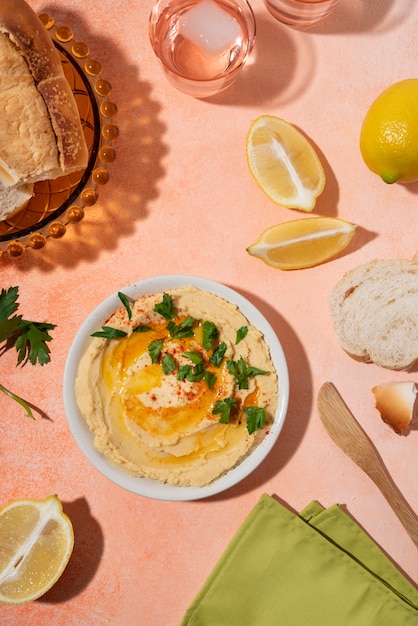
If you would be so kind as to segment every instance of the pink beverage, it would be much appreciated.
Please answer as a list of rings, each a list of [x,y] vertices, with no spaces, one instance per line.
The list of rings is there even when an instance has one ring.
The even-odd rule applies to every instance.
[[[250,6],[246,0],[181,0],[177,2],[160,0],[153,9],[150,20],[150,40],[156,54],[163,66],[169,81],[180,90],[197,97],[207,97],[225,89],[235,80],[237,74],[243,66],[253,46],[255,35],[255,20]]]
[[[264,0],[265,5],[271,14],[277,19],[282,22],[293,26],[302,27],[308,27],[326,17],[333,11],[339,0]]]

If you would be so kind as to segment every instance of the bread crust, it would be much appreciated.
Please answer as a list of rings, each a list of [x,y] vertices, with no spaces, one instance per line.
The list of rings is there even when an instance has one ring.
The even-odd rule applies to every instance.
[[[25,59],[37,88],[44,100],[55,136],[59,154],[59,163],[62,174],[68,174],[86,168],[88,161],[88,151],[85,140],[76,103],[71,89],[64,75],[60,59],[49,35],[39,18],[29,5],[23,0],[2,0],[0,4],[0,31],[7,35]]]
[[[372,388],[375,399],[376,408],[379,412],[383,421],[391,427],[397,434],[401,435],[403,431],[408,430],[415,413],[417,390],[415,383],[411,381],[402,381],[400,382],[390,382],[377,385]]]
[[[387,369],[402,370],[411,368],[418,358],[418,262],[399,259],[379,260],[377,259],[357,267],[346,274],[331,291],[329,301],[331,316],[338,341],[343,349],[354,358],[367,362],[372,362]]]

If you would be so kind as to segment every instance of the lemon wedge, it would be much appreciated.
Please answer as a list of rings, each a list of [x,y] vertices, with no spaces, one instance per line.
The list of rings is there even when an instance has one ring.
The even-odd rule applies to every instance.
[[[302,269],[317,265],[331,258],[347,247],[356,232],[357,226],[341,219],[329,217],[313,217],[300,219],[282,223],[269,228],[263,232],[257,242],[247,248],[248,253],[260,259],[270,266],[284,270]]]
[[[23,499],[12,502],[0,510],[0,602],[11,604],[21,604],[37,599],[52,587],[64,571],[73,550],[74,538],[72,525],[69,519],[63,512],[61,501],[54,495],[43,500]]]
[[[262,115],[253,122],[248,133],[246,145],[247,160],[249,168],[259,186],[270,199],[281,206],[303,210],[309,212],[313,210],[317,198],[323,190],[325,183],[325,175],[319,158],[313,147],[306,137],[291,124],[279,118],[268,115]]]

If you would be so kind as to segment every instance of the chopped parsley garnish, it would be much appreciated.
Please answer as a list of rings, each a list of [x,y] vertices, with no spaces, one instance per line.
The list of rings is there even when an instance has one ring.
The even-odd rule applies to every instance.
[[[187,351],[183,353],[183,356],[191,360],[193,364],[198,365],[203,364],[203,357],[202,355],[199,351],[195,350],[193,351]]]
[[[247,429],[250,435],[251,434],[264,425],[266,421],[266,413],[265,408],[261,407],[244,407],[244,412],[246,416]]]
[[[194,336],[193,326],[195,322],[195,319],[189,316],[184,320],[184,321],[177,325],[175,322],[171,321],[167,324],[167,328],[172,338],[182,338]]]
[[[247,366],[242,356],[241,356],[238,361],[228,360],[227,363],[228,370],[235,378],[239,389],[248,389],[248,379],[253,377],[257,375],[265,375],[269,372],[251,366]]]
[[[212,354],[209,358],[210,362],[217,367],[219,367],[226,352],[227,348],[227,346],[225,342],[221,342],[215,349]]]
[[[132,316],[132,310],[130,304],[130,302],[126,295],[121,292],[118,292],[118,296],[127,311],[128,319],[131,320]]]
[[[175,360],[170,353],[166,353],[163,358],[161,363],[162,367],[163,373],[167,375],[171,374],[175,369],[177,365]]]
[[[193,365],[185,364],[181,365],[177,373],[177,379],[181,381],[186,379],[190,382],[200,382],[204,377],[207,383],[208,379],[212,383],[212,379],[206,377],[208,373],[205,369],[204,361],[201,353],[196,350],[194,351],[187,351],[183,353],[183,357],[190,359]]]
[[[202,325],[202,332],[203,336],[202,339],[203,347],[207,350],[212,349],[213,343],[218,337],[218,331],[216,326],[212,322],[204,321]]]
[[[152,327],[145,325],[138,325],[140,326],[136,326],[133,330],[134,333],[143,333],[148,332],[152,330]]]
[[[236,339],[235,344],[237,344],[245,338],[248,332],[248,326],[241,326],[243,327],[239,328],[236,334]]]
[[[237,408],[238,404],[236,398],[232,397],[228,397],[224,399],[216,402],[212,411],[213,414],[220,414],[219,423],[226,424],[230,422],[232,410]]]
[[[183,357],[190,359],[193,363],[193,367],[186,365],[186,373],[185,377],[188,381],[193,382],[200,382],[205,375],[205,366],[203,358],[200,352],[196,351],[187,351],[183,353]]]
[[[172,320],[175,316],[174,311],[174,307],[172,298],[170,294],[164,293],[162,302],[155,304],[154,311],[158,313],[163,316],[167,320]]]
[[[159,339],[152,341],[148,346],[148,352],[151,358],[151,361],[154,365],[158,361],[162,348],[163,348],[164,340],[160,339]]]
[[[119,339],[123,338],[127,336],[127,332],[109,326],[103,325],[101,331],[97,331],[91,334],[92,337],[97,337],[104,338],[109,340],[114,339]]]
[[[216,375],[206,370],[204,375],[205,381],[208,386],[209,389],[213,389],[217,379]]]
[[[188,364],[184,364],[179,367],[177,374],[177,380],[181,381],[185,380],[190,372],[191,368],[192,367]]]
[[[19,306],[17,301],[18,297],[18,287],[10,287],[8,290],[2,289],[0,293],[0,343],[6,342],[5,350],[13,346],[17,349],[17,365],[24,364],[29,361],[33,366],[37,364],[44,365],[50,361],[50,350],[47,344],[52,338],[48,331],[53,330],[55,325],[48,323],[25,320],[21,315],[14,315]],[[27,416],[33,418],[33,414],[29,405],[26,401],[9,390],[0,384],[0,390],[20,404],[25,409]]]

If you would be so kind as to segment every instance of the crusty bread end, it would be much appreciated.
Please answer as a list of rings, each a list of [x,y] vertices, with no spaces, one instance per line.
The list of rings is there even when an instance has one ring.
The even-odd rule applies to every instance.
[[[391,427],[397,434],[401,435],[403,431],[408,430],[412,421],[415,416],[415,412],[417,393],[417,389],[415,383],[410,381],[399,381],[379,384],[373,387],[372,391],[375,397],[376,408],[379,412],[383,421]]]

